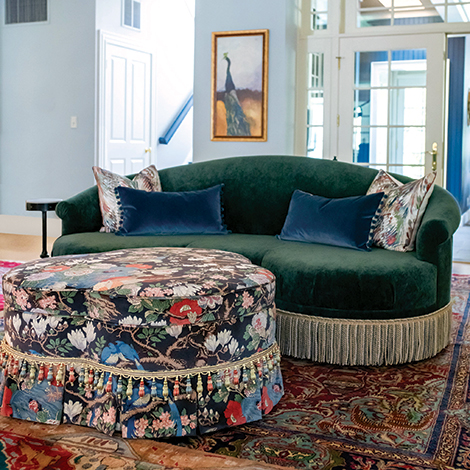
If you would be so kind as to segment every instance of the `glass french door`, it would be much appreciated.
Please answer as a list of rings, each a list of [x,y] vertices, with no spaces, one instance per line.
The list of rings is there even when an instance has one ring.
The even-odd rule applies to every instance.
[[[418,34],[398,36],[340,38],[339,57],[340,63],[338,101],[338,124],[337,145],[339,159],[416,178],[436,169],[438,184],[442,184],[443,172],[445,41],[445,34]]]

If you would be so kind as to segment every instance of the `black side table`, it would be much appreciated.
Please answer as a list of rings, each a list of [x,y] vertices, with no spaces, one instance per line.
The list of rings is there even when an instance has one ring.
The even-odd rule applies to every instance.
[[[32,199],[26,201],[26,211],[42,211],[42,252],[40,255],[41,258],[45,258],[49,256],[47,252],[47,211],[54,211],[58,203],[62,199]]]

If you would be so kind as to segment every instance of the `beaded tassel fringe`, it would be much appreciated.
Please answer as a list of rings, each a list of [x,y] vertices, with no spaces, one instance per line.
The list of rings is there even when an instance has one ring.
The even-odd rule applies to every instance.
[[[210,393],[217,389],[242,389],[264,378],[270,378],[274,370],[280,368],[280,351],[276,342],[266,350],[239,361],[192,369],[152,372],[136,370],[122,369],[79,359],[47,358],[16,351],[3,341],[0,346],[0,367],[8,376],[40,383],[46,379],[49,385],[63,386],[78,379],[78,386],[88,392],[97,392],[98,395],[111,394],[113,389],[113,377],[116,377],[116,394],[119,399],[133,400],[135,389],[139,398],[145,397],[147,384],[152,399],[162,398],[167,401],[170,396],[170,386],[169,381],[173,382],[172,395],[174,400],[191,396],[195,390],[199,397],[205,392]],[[204,389],[202,376],[207,376]],[[160,386],[161,393],[156,392]]]

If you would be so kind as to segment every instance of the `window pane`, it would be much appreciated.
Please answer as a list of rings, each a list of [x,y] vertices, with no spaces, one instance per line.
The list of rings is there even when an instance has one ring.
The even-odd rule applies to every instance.
[[[358,87],[383,86],[388,86],[388,51],[374,51],[372,52],[357,52],[355,55],[355,86]]]
[[[414,179],[418,179],[423,177],[424,175],[424,167],[404,166],[390,166],[388,171],[392,173],[396,173],[401,175],[405,175]]]
[[[47,0],[6,0],[5,5],[5,24],[40,22],[47,21]]]
[[[18,18],[18,1],[16,0],[6,0],[5,7],[5,24],[14,24],[18,23],[19,19]]]
[[[392,61],[424,61],[424,65],[427,57],[427,53],[426,49],[407,49],[403,50],[392,50]],[[424,68],[417,68],[420,70],[426,70],[425,65]],[[393,63],[392,66],[393,68]]]
[[[353,135],[353,161],[356,163],[364,163],[369,162],[370,158],[370,142],[369,128],[355,128]]]
[[[391,73],[390,82],[391,86],[426,86],[427,66],[425,49],[411,49],[409,50],[400,50],[392,51]]]
[[[315,30],[323,30],[327,29],[327,16],[329,16],[325,13],[319,14],[321,13],[313,13],[312,16],[312,29]]]
[[[394,15],[394,25],[414,25],[436,23],[440,23],[444,22],[444,16],[445,8],[442,8],[441,12],[440,12],[435,8],[430,8],[426,9],[422,6],[415,9],[409,8],[395,8]],[[442,12],[442,16],[439,14]]]
[[[375,10],[377,9],[372,10],[362,9],[358,12],[358,27],[388,26],[391,25],[391,14],[390,10],[383,9]]]
[[[132,26],[132,0],[125,0],[124,7],[124,24],[128,26]]]
[[[326,12],[328,11],[328,0],[312,0],[312,4],[311,2],[312,7],[312,11],[315,10],[315,11]]]
[[[389,163],[393,164],[424,165],[425,145],[425,128],[402,127],[390,129],[390,139],[389,143],[390,149]]]
[[[354,95],[354,110],[353,121],[355,126],[365,126],[370,124],[370,90],[355,90]]]
[[[323,97],[323,91],[310,91],[308,97],[307,120],[307,125],[323,125],[323,106],[324,102]]]
[[[140,29],[141,11],[141,6],[140,2],[134,1],[133,4],[134,8],[133,13],[133,27],[137,29]]]
[[[309,83],[309,87],[314,88],[323,88],[324,66],[324,53],[313,53],[309,55],[309,68],[310,74]]]
[[[381,169],[385,171],[388,171],[388,167],[385,165],[375,165],[371,164],[367,166],[370,168],[372,168],[377,170],[381,170]]]
[[[370,150],[371,148],[370,157],[370,163],[387,163],[387,128],[370,128]]]
[[[314,158],[323,158],[323,127],[308,127],[307,130],[307,156]]]
[[[370,115],[370,125],[387,125],[388,121],[388,90],[376,90],[371,90]]]
[[[307,156],[315,158],[323,158],[323,135],[324,113],[324,53],[308,53],[309,69],[307,99]]]
[[[400,89],[391,89],[390,104],[391,109],[390,124],[393,125],[402,125],[407,126],[416,125],[420,126],[425,124],[426,114],[426,88],[402,88]]]
[[[363,9],[372,8],[380,8],[384,9],[384,6],[381,0],[356,0],[357,3],[359,8],[365,8]]]
[[[387,125],[388,121],[388,90],[384,89],[374,89],[370,90],[355,90],[354,117],[354,125],[358,126],[375,125]]]
[[[470,4],[461,4],[463,5],[451,6],[448,7],[448,22],[470,22]]]
[[[353,147],[354,163],[375,163],[386,164],[387,160],[387,128],[382,128],[372,127],[370,128],[354,128],[353,137]]]
[[[385,26],[393,25],[398,26],[408,25],[412,26],[426,24],[449,22],[470,22],[470,1],[466,0],[394,0],[392,5],[392,0],[357,0],[358,9],[357,12],[357,26],[362,27]],[[447,6],[447,19],[446,16],[446,4]]]
[[[328,0],[311,0],[311,30],[323,30],[327,29],[328,11]]]

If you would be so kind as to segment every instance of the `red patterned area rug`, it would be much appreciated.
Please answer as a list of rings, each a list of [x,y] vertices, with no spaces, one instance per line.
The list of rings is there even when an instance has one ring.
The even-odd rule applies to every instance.
[[[470,395],[469,388],[470,338],[469,309],[470,276],[454,274],[452,284],[454,326],[451,345],[432,359],[405,365],[390,367],[346,367],[319,365],[306,361],[283,357],[282,366],[286,393],[274,410],[262,421],[207,435],[181,441],[180,445],[222,455],[233,456],[289,467],[324,470],[351,469],[383,470],[388,469],[470,469]]]
[[[174,470],[222,470],[227,469],[250,470],[284,470],[280,467],[221,455],[211,454],[191,449],[174,446],[169,443],[149,440],[113,438],[100,433],[92,429],[71,425],[54,426],[0,417],[0,469],[19,470]]]
[[[114,438],[98,433],[92,429],[69,425],[54,426],[0,417],[0,469],[51,470],[55,469],[92,470],[216,469],[233,468],[248,470],[295,468],[331,470],[347,469],[387,470],[470,469],[470,392],[469,387],[470,353],[470,276],[453,275],[453,342],[436,357],[425,361],[393,367],[344,367],[320,365],[290,358],[283,358],[282,364],[286,394],[269,416],[260,421],[192,439],[179,438],[163,441]]]

